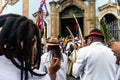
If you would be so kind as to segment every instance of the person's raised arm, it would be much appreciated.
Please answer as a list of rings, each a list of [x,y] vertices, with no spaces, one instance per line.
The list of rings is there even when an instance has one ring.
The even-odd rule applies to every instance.
[[[55,80],[56,76],[56,72],[60,69],[60,59],[58,58],[53,58],[52,62],[49,68],[49,73],[51,80]]]

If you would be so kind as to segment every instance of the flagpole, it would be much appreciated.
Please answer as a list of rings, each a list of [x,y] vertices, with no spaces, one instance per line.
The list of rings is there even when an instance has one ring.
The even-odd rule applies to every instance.
[[[74,52],[75,56],[75,57],[71,62],[68,58],[68,69],[67,74],[70,75],[72,68],[73,61],[76,59],[76,50],[75,48],[75,54]],[[67,25],[66,27],[68,30],[73,39],[74,39],[74,36],[72,32]],[[74,42],[74,47],[75,45],[75,40]],[[71,52],[71,54],[72,54],[72,53]]]
[[[73,13],[73,16],[79,28],[78,28],[80,31],[80,36],[82,44],[82,47],[84,47],[84,40],[82,35],[80,26],[75,15]]]
[[[68,30],[73,39],[74,39],[74,36],[71,31],[68,27],[66,27]]]

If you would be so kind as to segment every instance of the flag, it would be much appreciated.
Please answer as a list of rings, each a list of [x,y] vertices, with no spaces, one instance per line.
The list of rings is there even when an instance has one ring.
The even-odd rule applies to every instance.
[[[78,32],[78,24],[76,24],[76,32]]]
[[[81,40],[82,46],[83,48],[84,46],[84,41],[83,37],[80,26],[75,15],[73,13],[73,16],[75,20],[78,27],[79,36]]]
[[[39,13],[38,16],[36,23],[39,27],[40,31],[42,31],[43,25],[43,18],[42,13]]]
[[[46,28],[47,24],[43,17],[43,15],[45,12],[47,17],[48,15],[48,11],[46,5],[46,0],[41,0],[40,5],[38,11],[38,17],[36,23],[39,27],[40,31],[43,32],[44,31],[44,27],[42,26],[45,26]]]
[[[46,0],[41,0],[40,4],[39,11],[43,13],[43,12],[47,13],[46,14],[47,17],[49,13],[48,12],[46,5]],[[45,9],[46,10],[44,10],[44,9]]]
[[[80,28],[78,23],[76,23],[76,33],[78,33],[79,36],[81,31],[80,31]],[[80,37],[80,36],[79,37]]]

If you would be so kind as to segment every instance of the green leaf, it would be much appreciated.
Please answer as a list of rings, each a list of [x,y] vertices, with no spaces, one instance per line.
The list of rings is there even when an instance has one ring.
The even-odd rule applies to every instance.
[[[101,20],[100,24],[100,28],[104,36],[104,40],[106,44],[107,43],[111,42],[110,35],[108,32],[107,23],[103,20]]]

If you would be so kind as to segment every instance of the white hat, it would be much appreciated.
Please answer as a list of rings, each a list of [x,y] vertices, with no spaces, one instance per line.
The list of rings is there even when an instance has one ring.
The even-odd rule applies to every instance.
[[[59,42],[57,38],[55,38],[51,37],[48,42],[48,46],[54,46],[59,45]]]

